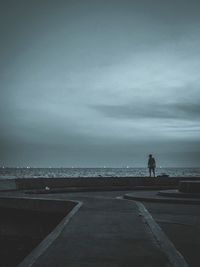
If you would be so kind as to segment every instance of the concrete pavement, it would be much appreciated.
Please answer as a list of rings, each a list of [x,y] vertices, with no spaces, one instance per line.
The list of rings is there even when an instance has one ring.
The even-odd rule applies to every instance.
[[[140,215],[137,205],[131,201],[125,201],[118,199],[114,199],[106,197],[93,197],[86,194],[73,195],[60,194],[52,196],[58,199],[68,198],[83,202],[82,206],[76,214],[72,217],[70,221],[57,238],[48,248],[43,254],[39,256],[31,266],[36,267],[63,267],[67,266],[72,267],[86,267],[95,266],[99,267],[138,266],[150,266],[154,267],[169,266],[168,260],[165,254],[161,251],[152,234]],[[50,196],[45,195],[45,198],[52,198],[51,194]]]
[[[54,231],[30,254],[25,259],[18,267],[67,267],[89,267],[91,266],[104,267],[136,266],[141,267],[146,266],[151,267],[178,266],[180,267],[188,265],[183,265],[178,261],[173,262],[167,253],[162,249],[163,245],[163,239],[162,229],[158,230],[155,222],[152,218],[152,225],[150,228],[148,220],[135,201],[128,200],[124,200],[117,198],[129,193],[126,191],[116,192],[88,192],[49,194],[30,194],[31,198],[49,200],[50,207],[54,200],[72,200],[81,202],[82,206],[69,218],[61,222],[60,229]],[[29,195],[19,191],[15,192],[0,193],[1,197],[11,196],[21,198],[21,197],[29,199]],[[168,244],[166,248],[176,252],[176,248]],[[156,228],[159,236],[156,238],[154,229]]]

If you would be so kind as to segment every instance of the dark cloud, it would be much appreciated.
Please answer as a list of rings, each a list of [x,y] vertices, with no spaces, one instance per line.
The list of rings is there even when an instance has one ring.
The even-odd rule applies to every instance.
[[[155,118],[162,119],[176,119],[187,120],[194,119],[199,121],[200,115],[200,107],[198,103],[178,103],[174,104],[158,103],[145,103],[139,102],[141,103],[137,103],[122,105],[99,105],[92,107],[97,110],[101,112],[104,116],[119,119],[151,119]]]
[[[182,104],[180,103],[176,105],[175,108],[177,111],[177,113],[180,113],[180,117],[182,113],[183,118],[184,116],[189,119],[198,119],[199,121],[200,117],[200,107],[199,103],[188,103]]]

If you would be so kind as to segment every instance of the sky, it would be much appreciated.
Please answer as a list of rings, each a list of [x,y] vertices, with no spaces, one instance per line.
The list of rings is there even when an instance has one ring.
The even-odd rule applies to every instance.
[[[150,153],[154,155],[158,166],[169,167],[200,167],[200,15],[200,2],[196,0],[61,0],[54,1],[49,0],[0,0],[0,32],[1,36],[0,49],[0,112],[1,116],[0,141],[0,165],[10,166],[55,167],[125,167],[145,167]]]

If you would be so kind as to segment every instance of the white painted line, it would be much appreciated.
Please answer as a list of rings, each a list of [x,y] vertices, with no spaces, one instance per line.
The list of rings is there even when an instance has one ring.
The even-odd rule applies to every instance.
[[[71,219],[80,208],[82,206],[82,202],[78,201],[72,201],[78,203],[64,218],[49,235],[32,251],[17,267],[31,267],[36,261],[58,237],[64,229]]]
[[[145,207],[141,202],[135,201],[138,207],[141,214],[144,218],[146,222],[150,228],[151,231],[161,250],[164,252],[168,259],[172,267],[188,267],[188,265],[185,260],[183,256],[181,254],[175,247],[174,245],[168,238],[157,223],[155,221],[151,215]]]

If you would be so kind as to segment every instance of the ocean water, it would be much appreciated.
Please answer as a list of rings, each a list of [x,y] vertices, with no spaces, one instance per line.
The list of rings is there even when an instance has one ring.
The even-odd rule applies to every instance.
[[[55,178],[70,177],[74,178],[85,177],[145,177],[149,175],[147,168],[0,168],[0,179],[23,178]],[[156,175],[166,174],[170,177],[200,177],[200,168],[156,168]]]

